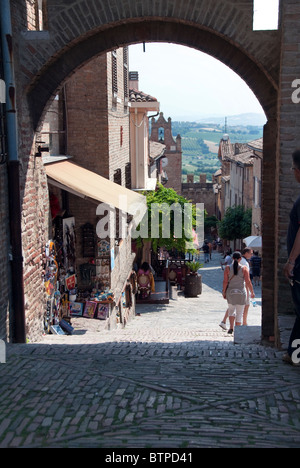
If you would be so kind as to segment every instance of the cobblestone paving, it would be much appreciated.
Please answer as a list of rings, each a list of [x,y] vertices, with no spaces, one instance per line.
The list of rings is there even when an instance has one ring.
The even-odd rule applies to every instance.
[[[42,343],[7,346],[7,363],[0,365],[0,447],[38,447],[161,448],[238,447],[269,448],[282,447],[295,448],[300,446],[300,391],[299,368],[290,367],[281,361],[282,351],[256,344],[235,344],[234,339],[218,327],[227,305],[220,295],[222,273],[217,255],[202,273],[204,285],[202,296],[193,300],[181,297],[164,306],[139,306],[140,315],[130,322],[125,329],[110,331],[101,330],[97,321],[77,322],[75,335],[67,337],[46,336]],[[250,310],[250,325],[259,326],[261,310],[257,307]],[[259,289],[256,300],[259,304]]]

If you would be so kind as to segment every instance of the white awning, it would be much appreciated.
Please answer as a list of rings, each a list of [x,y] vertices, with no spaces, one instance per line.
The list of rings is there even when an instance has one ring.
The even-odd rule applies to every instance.
[[[104,203],[128,213],[134,217],[135,224],[138,225],[147,210],[146,197],[142,195],[117,184],[68,160],[63,160],[52,163],[45,164],[45,169],[49,183],[55,185],[64,190],[83,198],[94,200],[100,203]]]

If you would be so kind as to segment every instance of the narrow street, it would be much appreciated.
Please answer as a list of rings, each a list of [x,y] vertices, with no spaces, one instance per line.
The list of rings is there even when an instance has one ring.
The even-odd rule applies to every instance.
[[[221,295],[223,273],[220,267],[221,254],[214,253],[213,260],[202,268],[203,294],[197,298],[188,299],[180,294],[167,305],[150,305],[138,306],[138,314],[125,328],[111,331],[101,330],[101,321],[80,322],[77,317],[74,336],[47,336],[41,343],[22,345],[8,345],[7,350],[7,363],[0,365],[1,394],[0,399],[0,447],[49,447],[121,449],[130,448],[161,448],[184,449],[216,447],[236,448],[245,447],[261,448],[300,447],[300,394],[299,369],[283,363],[281,359],[283,351],[261,346],[258,340],[261,315],[260,287],[255,287],[257,307],[250,306],[248,327],[242,327],[232,337],[218,326],[226,310],[226,303]]]

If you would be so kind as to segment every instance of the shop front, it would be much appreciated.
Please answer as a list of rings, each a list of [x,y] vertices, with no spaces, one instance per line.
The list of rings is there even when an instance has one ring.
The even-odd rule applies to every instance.
[[[44,280],[46,301],[44,327],[45,333],[60,334],[74,334],[72,320],[76,320],[76,330],[80,324],[80,319],[101,320],[105,328],[113,328],[117,326],[125,326],[127,321],[135,314],[135,301],[136,285],[133,267],[135,256],[131,248],[130,229],[139,222],[146,209],[145,197],[138,194],[75,164],[67,157],[55,158],[51,157],[44,160],[48,181],[52,219],[51,226],[51,238],[45,248],[45,269]],[[121,218],[128,220],[130,215],[130,221],[121,232],[118,223]]]

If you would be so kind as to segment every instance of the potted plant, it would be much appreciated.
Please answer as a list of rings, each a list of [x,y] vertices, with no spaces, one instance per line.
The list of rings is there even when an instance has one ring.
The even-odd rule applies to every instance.
[[[198,270],[203,266],[198,262],[187,262],[186,265],[188,267],[189,271],[185,279],[185,296],[188,297],[197,297],[198,295],[202,293],[202,279],[201,275],[198,274]]]
[[[198,271],[202,266],[203,265],[198,262],[187,262],[186,265],[187,266],[189,270],[189,274],[193,275],[197,275],[198,273]]]

